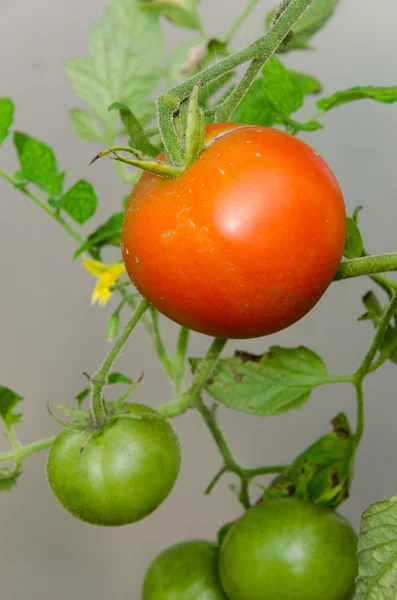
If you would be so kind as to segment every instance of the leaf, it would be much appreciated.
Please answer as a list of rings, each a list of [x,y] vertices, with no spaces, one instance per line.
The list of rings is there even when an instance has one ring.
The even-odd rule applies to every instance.
[[[365,87],[355,87],[342,91],[337,92],[329,97],[323,98],[318,101],[317,104],[318,109],[325,112],[342,104],[363,99],[371,99],[383,103],[392,103],[397,102],[397,87],[378,87],[369,86]]]
[[[237,107],[233,115],[231,120],[236,123],[245,124],[254,124],[264,126],[270,126],[277,122],[277,116],[272,106],[266,97],[263,79],[259,79],[255,80],[248,92],[244,97]]]
[[[74,259],[78,258],[83,252],[91,249],[98,250],[106,245],[119,246],[121,242],[121,233],[124,215],[123,213],[116,213],[107,220],[106,222],[91,233],[84,244],[78,248],[74,255]]]
[[[76,58],[68,60],[66,64],[66,71],[75,92],[92,110],[107,131],[114,131],[115,115],[108,112],[108,108],[115,99],[132,107],[137,118],[142,122],[142,111],[147,114],[146,99],[155,89],[162,75],[159,65],[163,57],[163,39],[160,24],[157,15],[142,8],[139,0],[112,0],[101,20],[91,26],[89,41],[89,59]]]
[[[11,428],[14,425],[21,421],[22,415],[14,412],[15,407],[23,400],[23,397],[18,394],[10,389],[4,386],[0,386],[0,416],[3,420],[7,429]]]
[[[9,133],[9,129],[13,121],[14,114],[15,108],[13,103],[11,99],[7,98],[0,98],[0,146],[7,137]]]
[[[304,94],[302,84],[299,78],[291,72],[277,59],[272,57],[264,67],[260,78],[256,79],[246,95],[237,107],[233,115],[232,120],[237,123],[254,124],[265,126],[270,126],[277,123],[295,123],[294,131],[304,130],[311,131],[321,128],[321,125],[315,122],[301,123],[288,119],[289,115],[302,107]]]
[[[129,385],[133,383],[132,379],[125,375],[121,373],[115,372],[109,374],[108,379],[108,384],[117,384],[121,383]]]
[[[397,584],[396,580],[397,566],[397,496],[393,496],[389,500],[373,504],[364,512],[361,523],[361,529],[358,544],[358,573],[356,593],[358,600],[397,600]]]
[[[397,365],[397,327],[393,327],[389,325],[386,330],[385,334],[379,349],[379,356],[378,360],[382,361],[388,359],[393,363]],[[371,320],[375,328],[377,327],[381,316],[384,310],[373,290],[364,295],[362,300],[367,311],[359,320],[363,321],[366,320]]]
[[[284,115],[279,115],[277,121],[285,125],[287,132],[291,133],[292,135],[296,135],[299,131],[313,132],[324,128],[319,122],[311,120],[304,122],[297,121],[288,116]]]
[[[293,71],[290,71],[294,76],[300,82],[302,89],[304,95],[315,94],[319,94],[322,90],[322,84],[317,78],[310,74]]]
[[[354,449],[354,437],[348,419],[344,413],[339,413],[336,418],[332,420],[333,432],[323,436],[310,446],[289,466],[285,469],[283,473],[275,478],[266,491],[266,496],[279,497],[296,495],[315,503],[335,507],[339,505],[347,497],[351,481],[351,472],[350,467]]]
[[[57,196],[61,194],[63,183],[65,173],[58,172],[57,162],[53,151],[50,147],[40,141],[21,132],[14,132],[14,141],[18,154],[21,167],[20,178],[35,184],[43,191],[52,196]]]
[[[302,49],[300,50],[310,49],[310,40],[327,22],[334,12],[340,0],[315,0],[299,20],[293,29],[291,39],[287,42],[285,46],[280,46],[279,51],[284,52],[295,49]],[[266,22],[268,28],[272,20],[274,12],[268,15]]]
[[[62,196],[60,204],[61,208],[65,210],[71,218],[81,225],[87,222],[92,217],[96,210],[97,206],[97,197],[93,186],[85,180],[79,180]]]
[[[364,248],[361,233],[355,221],[351,218],[347,217],[346,223],[347,223],[346,235],[344,251],[344,256],[349,259],[360,258],[364,252]]]
[[[299,109],[303,103],[303,89],[299,79],[294,76],[277,58],[271,57],[266,64],[262,71],[265,86],[266,96],[276,111],[288,115]]]
[[[167,17],[176,25],[187,28],[194,29],[201,29],[201,24],[197,9],[197,4],[198,0],[141,0],[142,7],[155,11]]]
[[[237,352],[234,358],[220,360],[211,379],[207,383],[206,389],[210,395],[230,408],[261,416],[273,416],[292,409],[298,409],[308,400],[313,387],[327,383],[328,378],[324,363],[316,354],[303,346],[290,349],[274,346],[266,353],[260,356],[256,356],[242,352]],[[200,359],[190,359],[194,370],[199,363]]]
[[[75,132],[83,141],[88,142],[105,141],[105,133],[99,122],[90,114],[86,111],[78,108],[72,108],[69,113],[71,123]]]
[[[129,145],[135,149],[139,150],[152,157],[158,155],[158,149],[151,144],[138,120],[129,108],[121,102],[115,102],[109,107],[109,111],[115,110],[119,110],[120,117],[129,137]]]
[[[21,471],[17,469],[17,470],[14,469],[12,470],[6,467],[0,469],[0,491],[8,491],[16,485],[17,478],[21,473]]]

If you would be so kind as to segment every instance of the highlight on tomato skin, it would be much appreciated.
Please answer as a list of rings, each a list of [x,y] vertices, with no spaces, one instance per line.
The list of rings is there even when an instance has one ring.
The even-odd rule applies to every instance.
[[[193,164],[178,178],[170,180],[145,172],[133,191],[126,209],[122,237],[122,253],[127,272],[140,293],[162,313],[179,324],[207,335],[229,338],[252,338],[270,334],[288,327],[303,317],[314,307],[331,283],[342,257],[346,231],[346,215],[342,193],[335,177],[326,163],[310,146],[293,136],[271,128],[220,123],[207,126],[207,146]]]
[[[219,567],[221,582],[229,600],[351,600],[355,594],[355,579],[357,575],[357,535],[346,519],[330,508],[310,503],[297,498],[281,498],[262,502],[250,509],[229,530],[221,545]]]

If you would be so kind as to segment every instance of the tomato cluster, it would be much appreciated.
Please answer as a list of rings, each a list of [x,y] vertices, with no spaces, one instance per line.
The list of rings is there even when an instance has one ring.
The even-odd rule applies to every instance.
[[[169,548],[157,556],[147,571],[143,586],[143,600],[281,600],[351,600],[354,595],[357,566],[356,552],[357,536],[347,521],[331,509],[292,498],[285,498],[260,503],[251,509],[230,528],[220,547],[206,541],[190,541]]]
[[[319,300],[331,282],[342,258],[346,229],[346,218],[343,197],[336,179],[323,159],[310,146],[290,135],[271,128],[218,123],[207,127],[206,147],[195,162],[178,178],[169,180],[145,171],[132,194],[126,209],[122,237],[123,259],[130,278],[142,295],[162,313],[181,325],[205,334],[227,338],[253,338],[276,332],[291,325],[308,313]]]

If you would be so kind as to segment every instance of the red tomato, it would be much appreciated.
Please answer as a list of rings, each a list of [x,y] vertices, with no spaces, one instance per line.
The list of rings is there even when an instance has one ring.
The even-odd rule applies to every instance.
[[[321,157],[305,143],[276,129],[228,124],[216,124],[207,126],[207,146],[198,158],[180,177],[170,180],[145,172],[131,195],[126,211],[122,236],[122,252],[128,274],[140,293],[162,313],[179,324],[208,335],[230,338],[253,338],[279,331],[296,322],[311,310],[331,283],[342,257],[345,238],[346,217],[342,193],[334,175]]]

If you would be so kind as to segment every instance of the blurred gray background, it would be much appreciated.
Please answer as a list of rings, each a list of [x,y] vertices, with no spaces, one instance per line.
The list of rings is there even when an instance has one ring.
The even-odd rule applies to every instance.
[[[214,538],[219,527],[240,513],[239,504],[227,485],[233,478],[223,480],[208,498],[202,492],[221,462],[219,456],[198,415],[189,414],[174,421],[184,452],[183,468],[174,491],[155,514],[137,524],[112,530],[85,525],[69,516],[50,495],[45,478],[45,451],[28,459],[16,489],[0,495],[0,595],[12,600],[139,599],[142,576],[149,561],[164,547],[185,538]],[[25,197],[0,178],[1,341],[0,346],[0,382],[25,396],[20,437],[26,443],[58,432],[58,426],[47,414],[46,403],[73,403],[73,396],[85,385],[81,372],[94,372],[108,348],[102,332],[113,303],[105,309],[89,306],[94,279],[72,257],[75,242]],[[13,0],[0,0],[0,96],[12,96],[17,106],[16,127],[55,146],[60,167],[67,170],[67,184],[86,177],[95,185],[101,205],[88,230],[118,209],[126,190],[109,161],[90,169],[86,165],[98,147],[81,143],[69,126],[68,109],[79,104],[62,69],[65,58],[85,55],[89,25],[101,16],[107,0]],[[334,110],[324,120],[325,130],[305,137],[328,161],[340,181],[350,215],[357,204],[365,205],[360,220],[367,248],[373,252],[396,251],[397,186],[396,181],[397,133],[397,107],[363,101]],[[327,94],[354,85],[396,85],[397,61],[395,33],[397,6],[395,0],[343,0],[334,19],[314,40],[317,52],[296,52],[284,58],[289,66],[321,76]],[[219,414],[237,458],[251,466],[287,462],[329,428],[329,421],[342,408],[354,419],[354,396],[348,386],[336,385],[317,389],[303,409],[266,420],[223,409]],[[333,284],[321,302],[305,319],[287,330],[268,339],[231,343],[224,354],[238,348],[261,352],[274,343],[289,346],[304,344],[320,354],[333,375],[355,370],[373,334],[370,324],[356,322],[362,311],[361,296],[370,286],[368,279]],[[397,493],[396,461],[397,367],[389,364],[366,382],[366,431],[358,456],[351,499],[340,508],[357,528],[363,511],[371,503]],[[145,377],[134,399],[155,406],[170,399],[170,390],[143,330],[135,331],[118,364],[118,369],[138,378],[143,369]],[[210,34],[222,36],[243,8],[242,0],[205,0],[199,7]],[[236,50],[262,34],[264,14],[274,5],[273,0],[262,0],[233,41]],[[13,146],[8,142],[0,152],[0,167],[13,174],[17,167]],[[190,33],[165,25],[164,32],[169,50]],[[191,343],[190,355],[204,353],[210,339],[194,334]],[[176,327],[164,318],[162,324],[168,344],[174,344]],[[6,439],[0,439],[0,451],[8,448]],[[313,113],[310,103],[304,115]]]

